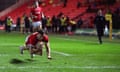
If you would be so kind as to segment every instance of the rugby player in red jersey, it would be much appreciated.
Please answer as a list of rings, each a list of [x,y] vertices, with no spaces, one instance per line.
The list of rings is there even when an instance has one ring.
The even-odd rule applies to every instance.
[[[21,54],[23,54],[23,50],[29,50],[31,57],[32,58],[33,58],[33,54],[37,54],[42,56],[42,51],[44,44],[46,49],[47,54],[47,58],[50,59],[51,59],[50,48],[48,37],[42,30],[38,30],[40,31],[35,32],[28,36],[27,37],[25,42],[25,46],[21,46],[20,49]]]
[[[31,16],[33,23],[32,22],[33,32],[39,31],[38,30],[42,29],[42,27],[41,18],[44,17],[43,13],[42,12],[42,8],[40,7],[38,2],[36,1],[33,8],[31,10]]]

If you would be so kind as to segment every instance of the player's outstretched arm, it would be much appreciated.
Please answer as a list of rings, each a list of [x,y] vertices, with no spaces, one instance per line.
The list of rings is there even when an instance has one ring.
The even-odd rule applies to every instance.
[[[45,42],[45,44],[47,55],[48,59],[51,59],[51,54],[50,43],[49,42]]]

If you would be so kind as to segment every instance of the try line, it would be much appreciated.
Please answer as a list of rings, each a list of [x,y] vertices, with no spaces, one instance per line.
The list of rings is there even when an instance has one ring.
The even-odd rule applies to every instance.
[[[0,69],[48,69],[46,68],[51,69],[56,69],[54,68],[61,69],[120,69],[120,66],[21,66],[17,67],[11,66],[0,66]]]

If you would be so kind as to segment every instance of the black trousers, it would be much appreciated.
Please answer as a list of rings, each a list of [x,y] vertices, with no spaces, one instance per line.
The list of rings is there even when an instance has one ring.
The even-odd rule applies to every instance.
[[[102,37],[104,34],[104,30],[102,28],[101,30],[97,30],[98,39],[100,44],[102,44],[103,40],[102,42]]]

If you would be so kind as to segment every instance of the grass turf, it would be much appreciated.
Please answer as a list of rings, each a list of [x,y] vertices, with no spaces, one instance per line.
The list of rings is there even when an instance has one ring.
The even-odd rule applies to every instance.
[[[20,45],[23,45],[26,35],[25,35],[15,32],[10,33],[0,32],[0,72],[119,72],[120,70],[120,39],[114,39],[111,41],[110,42],[108,38],[103,38],[103,42],[104,41],[102,45],[98,44],[97,37],[95,36],[69,36],[49,34],[49,38],[51,46],[51,54],[53,58],[52,60],[48,60],[46,55],[45,48],[43,56],[39,56],[37,55],[32,59],[30,59],[29,52],[27,51],[24,52],[24,55],[20,55],[19,48]]]

